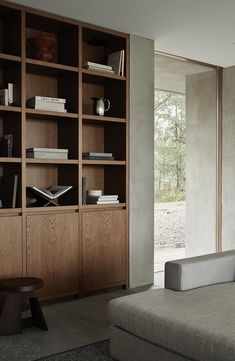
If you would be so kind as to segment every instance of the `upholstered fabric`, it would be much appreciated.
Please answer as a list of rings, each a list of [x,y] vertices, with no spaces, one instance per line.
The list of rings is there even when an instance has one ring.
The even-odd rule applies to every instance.
[[[177,291],[183,291],[209,285],[227,282],[231,282],[235,281],[235,250],[225,252],[190,258],[168,262],[165,265],[165,288],[171,289]]]
[[[115,327],[111,327],[111,332],[110,351],[113,358],[118,360],[125,361],[194,361],[190,359],[170,351],[148,342],[119,328]]]
[[[185,356],[187,358],[199,361],[235,361],[235,283],[224,283],[200,288],[184,292],[176,292],[166,289],[154,290],[124,297],[111,301],[109,311],[112,324],[138,337],[151,343]]]

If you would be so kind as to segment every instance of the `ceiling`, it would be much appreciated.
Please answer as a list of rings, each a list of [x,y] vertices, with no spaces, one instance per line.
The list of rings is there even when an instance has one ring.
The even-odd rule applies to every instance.
[[[138,35],[155,40],[155,49],[173,54],[222,66],[230,66],[235,65],[235,44],[235,27],[234,23],[235,5],[235,0],[132,0],[39,0],[35,1],[29,0],[15,0],[13,2],[45,10],[54,13],[99,25],[132,34]]]

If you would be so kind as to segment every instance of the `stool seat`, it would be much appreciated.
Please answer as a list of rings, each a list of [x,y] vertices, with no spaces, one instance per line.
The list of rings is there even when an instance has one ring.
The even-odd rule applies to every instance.
[[[24,277],[19,277],[5,280],[0,282],[0,292],[6,293],[6,297],[1,315],[0,316],[0,336],[4,336],[17,334],[22,332],[24,328],[34,326],[46,331],[48,330],[48,328],[45,320],[35,291],[43,286],[43,282],[40,278]],[[21,311],[22,301],[27,299],[28,300],[31,312],[31,317],[23,318]]]
[[[17,293],[32,292],[43,287],[43,282],[40,278],[24,277],[17,277],[19,278],[14,278],[1,281],[0,282],[0,291],[13,293]]]

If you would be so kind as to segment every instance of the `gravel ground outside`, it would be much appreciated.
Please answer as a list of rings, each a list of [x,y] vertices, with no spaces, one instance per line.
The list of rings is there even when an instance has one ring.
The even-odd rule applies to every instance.
[[[171,202],[169,203],[155,203],[154,226],[154,240],[156,249],[163,248],[180,248],[185,247],[185,202]]]

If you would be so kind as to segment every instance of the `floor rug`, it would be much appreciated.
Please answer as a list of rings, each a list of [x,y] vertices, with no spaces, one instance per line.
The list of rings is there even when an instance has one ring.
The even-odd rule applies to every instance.
[[[100,342],[93,344],[74,349],[66,352],[61,353],[44,358],[38,359],[38,361],[113,361],[114,359],[110,356],[109,349],[109,342],[107,339],[106,341]]]

